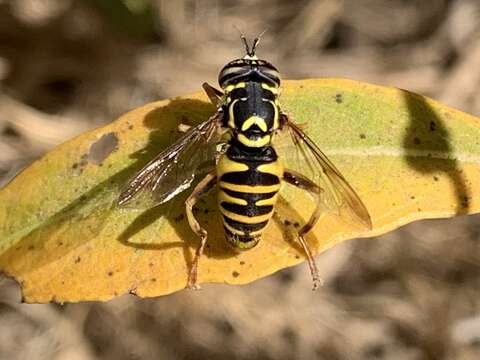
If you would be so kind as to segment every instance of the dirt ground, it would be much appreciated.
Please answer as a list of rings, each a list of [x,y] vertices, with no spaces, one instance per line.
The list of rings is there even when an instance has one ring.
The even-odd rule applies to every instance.
[[[286,78],[343,77],[407,89],[436,99],[467,112],[480,116],[480,4],[479,0],[241,0],[103,0],[0,0],[0,185],[9,181],[18,171],[57,144],[82,131],[109,122],[126,111],[147,102],[196,91],[204,80],[214,84],[220,66],[243,53],[236,27],[253,36],[267,29],[258,52],[276,64]],[[381,237],[347,242],[317,257],[326,286],[312,294],[310,280],[306,263],[243,287],[212,285],[199,292],[184,291],[165,297],[143,300],[127,295],[106,303],[22,305],[17,285],[12,280],[0,279],[0,359],[329,359],[390,359],[394,360],[443,359],[474,360],[480,357],[480,216],[465,216],[454,219],[417,222]]]

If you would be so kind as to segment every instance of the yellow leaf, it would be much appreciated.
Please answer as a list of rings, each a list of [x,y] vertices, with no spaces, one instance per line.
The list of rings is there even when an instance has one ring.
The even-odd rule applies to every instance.
[[[196,124],[208,118],[214,110],[202,94],[153,103],[134,110],[107,126],[88,132],[56,148],[29,167],[0,192],[0,269],[21,283],[25,302],[104,300],[129,292],[145,297],[167,294],[185,288],[189,268],[198,240],[188,226],[184,213],[184,204],[188,190],[161,207],[145,210],[119,209],[116,200],[123,184],[150,159],[180,136],[177,130],[179,123]],[[370,232],[360,233],[331,217],[324,218],[307,238],[315,253],[319,253],[346,239],[379,235],[414,220],[478,212],[480,205],[480,126],[479,119],[420,96],[401,90],[385,88],[347,80],[285,81],[282,98],[282,107],[300,123],[306,124],[306,130],[336,165],[359,194],[370,212],[374,229]],[[243,284],[304,261],[304,254],[294,238],[296,228],[307,220],[314,206],[309,195],[285,185],[275,216],[258,247],[236,254],[225,241],[214,193],[207,195],[198,212],[199,219],[209,233],[209,246],[199,266],[199,282]],[[286,158],[286,166],[295,159]],[[304,276],[310,276],[306,266]]]

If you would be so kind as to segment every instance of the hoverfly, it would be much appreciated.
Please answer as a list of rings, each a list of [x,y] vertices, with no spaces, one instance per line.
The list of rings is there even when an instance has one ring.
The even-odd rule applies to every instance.
[[[255,38],[250,48],[245,36],[241,35],[246,51],[245,57],[228,62],[220,72],[218,80],[223,92],[204,82],[203,87],[209,98],[216,107],[216,112],[207,120],[195,127],[190,128],[181,138],[151,161],[128,182],[118,199],[118,203],[121,207],[144,192],[154,198],[156,204],[164,203],[190,187],[205,161],[214,162],[215,170],[206,175],[196,186],[186,202],[186,213],[190,227],[200,240],[194,256],[188,278],[187,288],[198,288],[197,277],[199,262],[207,242],[207,233],[195,218],[193,208],[200,197],[214,187],[218,187],[218,203],[227,242],[237,249],[250,249],[256,245],[272,216],[282,180],[312,194],[316,200],[316,207],[307,223],[298,229],[298,240],[305,252],[313,280],[314,290],[320,283],[319,274],[305,235],[313,228],[325,209],[343,217],[347,216],[364,229],[371,229],[371,222],[369,213],[357,194],[311,138],[280,109],[278,98],[280,86],[279,71],[270,62],[258,58],[255,53],[260,37]],[[288,132],[292,141],[302,159],[298,169],[284,169],[272,141],[277,132]],[[307,165],[311,170],[311,177],[303,176],[302,171]],[[221,152],[218,145],[223,140],[223,144]]]

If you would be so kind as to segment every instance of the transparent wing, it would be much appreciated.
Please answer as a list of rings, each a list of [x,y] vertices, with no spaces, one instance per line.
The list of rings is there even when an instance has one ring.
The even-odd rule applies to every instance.
[[[305,134],[299,126],[288,120],[285,125],[285,127],[295,148],[294,152],[296,169],[292,169],[304,175],[321,187],[324,191],[321,198],[322,204],[326,211],[330,212],[339,216],[344,220],[356,226],[370,230],[372,226],[369,214],[365,206],[355,191],[327,157],[319,148],[312,139]],[[290,150],[284,149],[284,151],[292,151],[290,146]]]
[[[221,113],[218,112],[206,121],[193,128],[189,129],[187,133],[172,145],[163,151],[128,181],[118,199],[118,204],[123,207],[137,199],[146,198],[150,200],[148,206],[158,205],[166,202],[190,187],[197,173],[215,165],[216,142],[220,139],[219,128],[221,121]]]

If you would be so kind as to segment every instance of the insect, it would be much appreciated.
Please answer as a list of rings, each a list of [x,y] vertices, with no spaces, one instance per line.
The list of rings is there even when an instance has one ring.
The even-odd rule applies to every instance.
[[[334,213],[342,217],[347,217],[362,228],[371,229],[371,222],[369,213],[357,194],[319,148],[288,115],[281,110],[279,103],[280,77],[278,70],[270,63],[257,57],[256,50],[260,37],[255,38],[250,48],[245,36],[241,35],[247,55],[225,65],[219,74],[219,82],[222,92],[204,82],[203,87],[212,103],[216,106],[216,112],[207,120],[195,127],[190,128],[181,138],[151,161],[128,182],[118,199],[118,205],[123,206],[139,195],[146,192],[153,197],[157,204],[164,203],[190,187],[195,178],[207,164],[214,165],[214,170],[207,174],[195,187],[186,202],[186,214],[190,227],[200,240],[189,273],[187,287],[198,288],[197,279],[199,263],[207,243],[208,234],[194,216],[193,209],[200,197],[217,185],[218,191],[218,206],[223,223],[226,240],[235,248],[244,250],[253,248],[259,241],[273,214],[282,181],[309,192],[316,201],[316,207],[307,223],[298,229],[297,238],[305,253],[313,280],[313,289],[320,285],[319,273],[305,236],[314,226],[325,211]],[[300,156],[299,169],[284,169],[273,142],[276,133],[289,133],[294,148]],[[310,170],[310,177],[301,173],[307,166]]]

